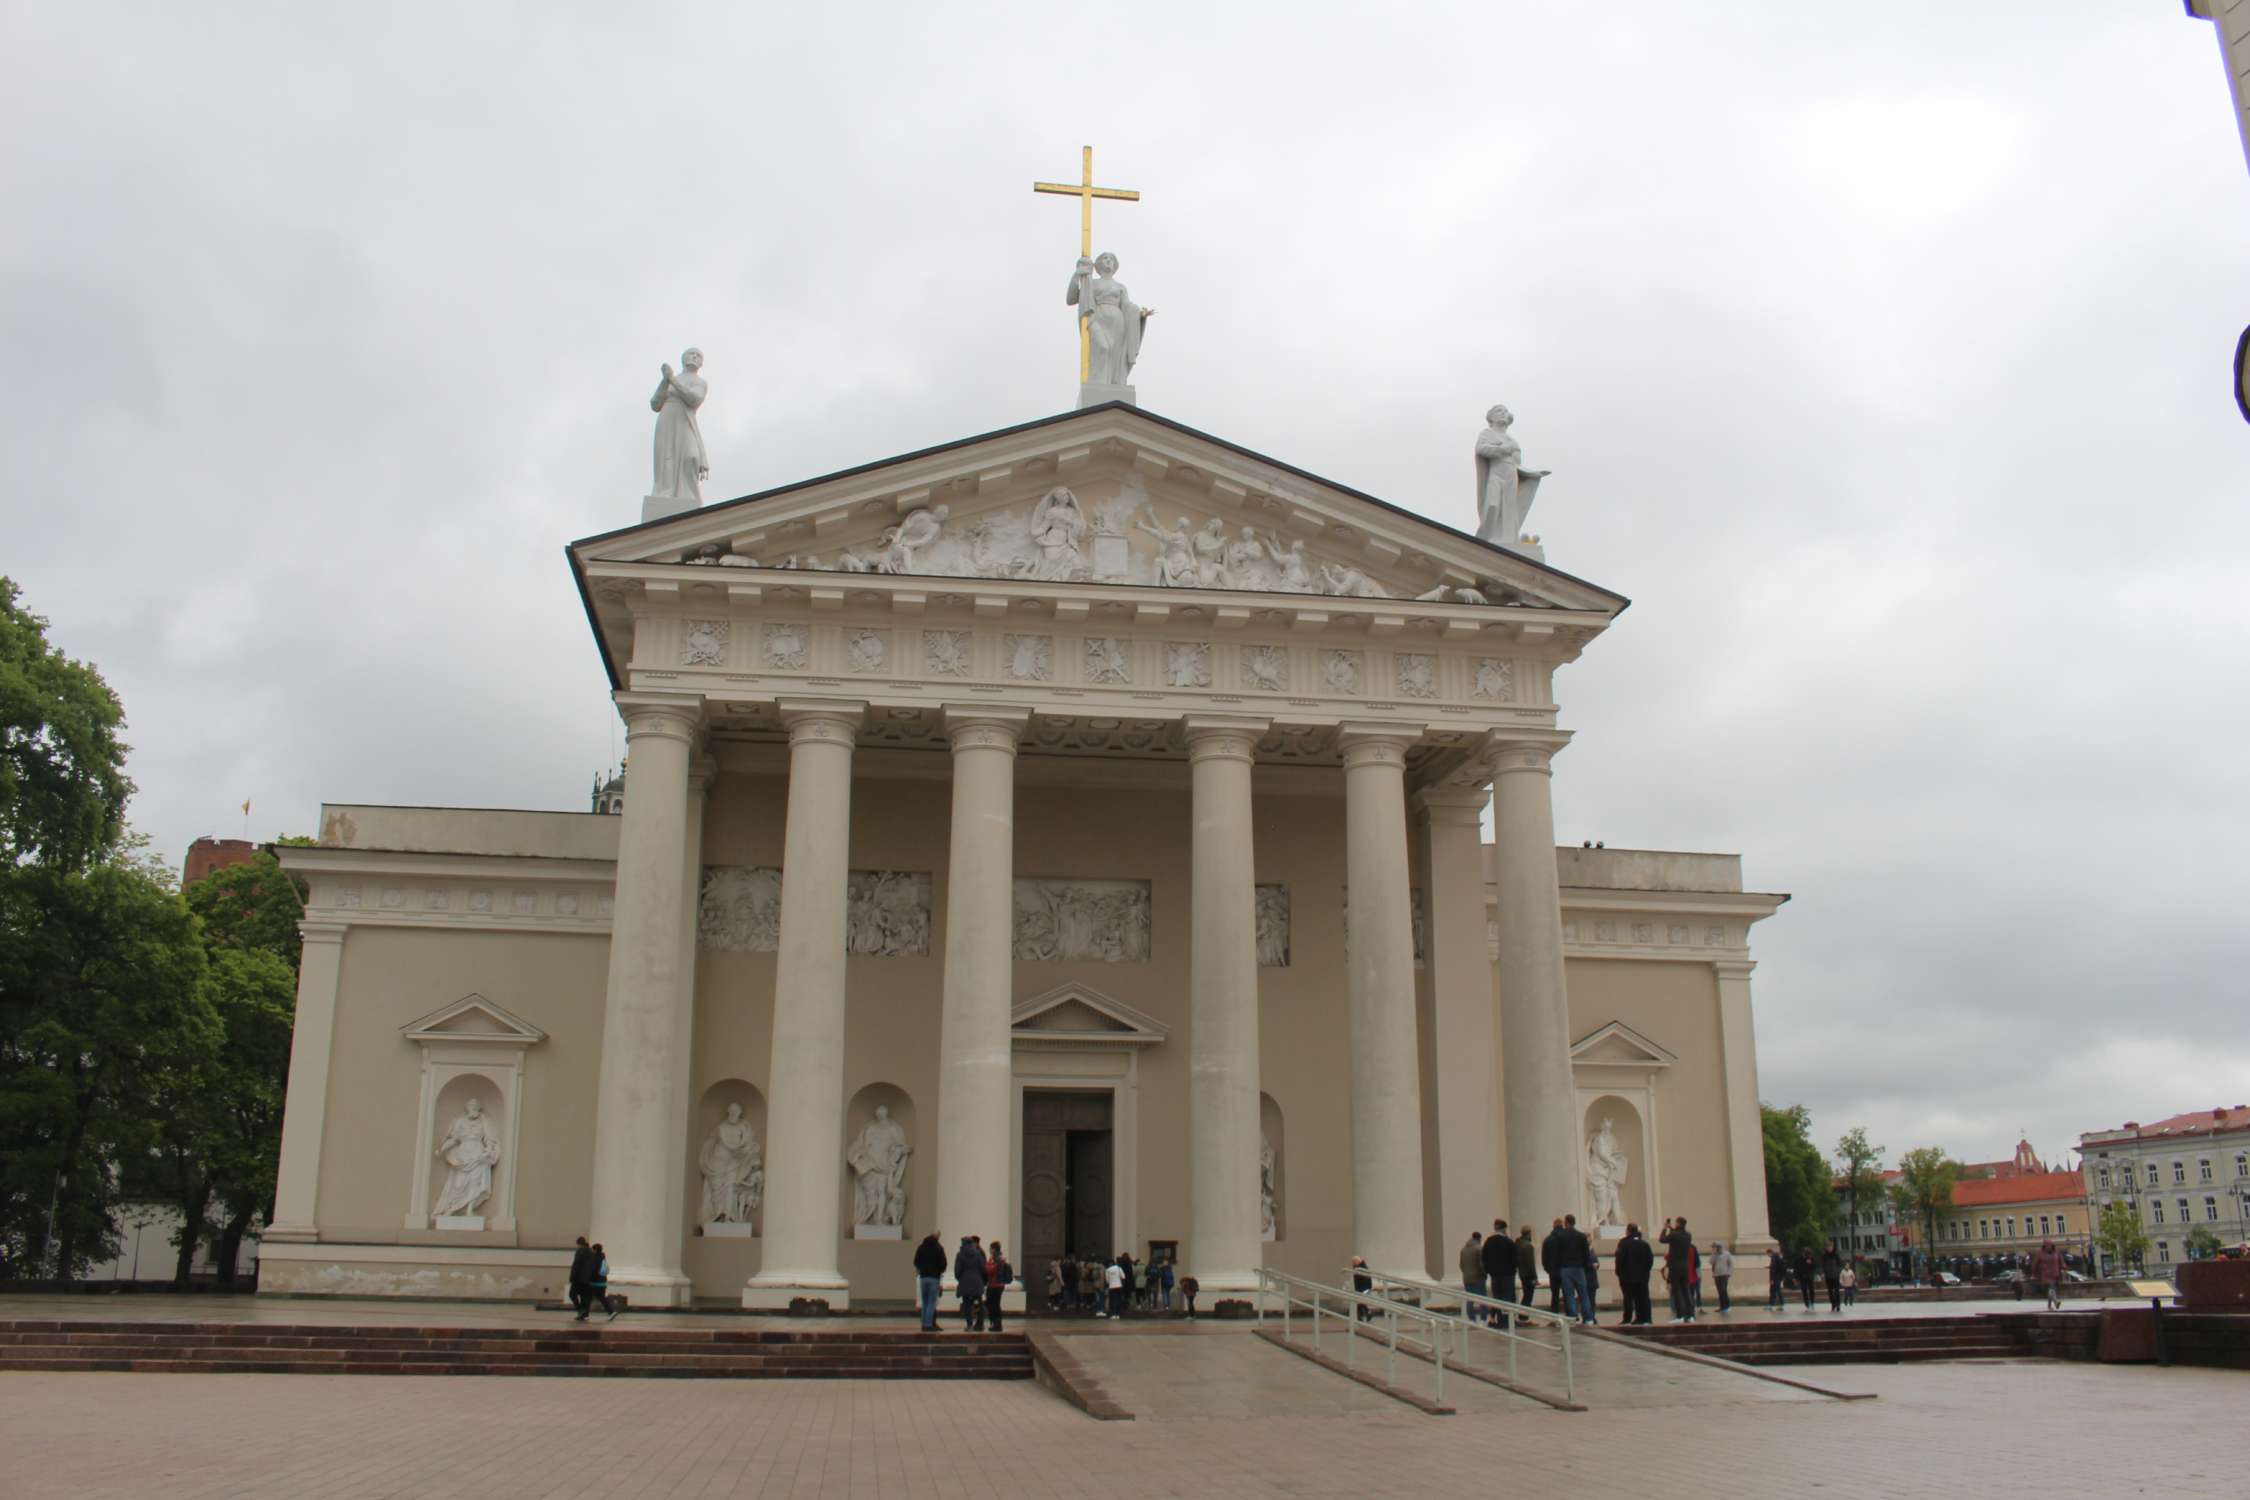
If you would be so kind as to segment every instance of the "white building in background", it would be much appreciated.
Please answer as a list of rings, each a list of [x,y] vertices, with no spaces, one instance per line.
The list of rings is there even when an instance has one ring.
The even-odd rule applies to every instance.
[[[2151,1244],[2145,1264],[2158,1269],[2189,1259],[2188,1239],[2199,1228],[2207,1229],[2224,1245],[2250,1240],[2250,1106],[2238,1105],[2177,1115],[2146,1125],[2135,1122],[2082,1135],[2080,1145],[2089,1200],[2096,1216],[2113,1201],[2131,1203]]]

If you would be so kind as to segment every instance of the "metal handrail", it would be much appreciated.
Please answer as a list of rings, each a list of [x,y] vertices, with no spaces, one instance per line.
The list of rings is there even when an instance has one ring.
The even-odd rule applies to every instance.
[[[1459,1329],[1461,1344],[1460,1365],[1467,1367],[1473,1331],[1500,1335],[1508,1357],[1508,1380],[1519,1385],[1518,1352],[1522,1346],[1559,1351],[1562,1358],[1565,1400],[1576,1404],[1573,1337],[1579,1321],[1569,1316],[1511,1300],[1468,1291],[1462,1287],[1419,1278],[1388,1275],[1363,1267],[1346,1267],[1348,1274],[1367,1276],[1376,1291],[1396,1287],[1427,1298],[1431,1293],[1461,1300],[1461,1313],[1448,1313],[1421,1307],[1423,1314]],[[1557,1336],[1556,1344],[1549,1344],[1522,1331],[1525,1322],[1549,1325]],[[1473,1305],[1507,1317],[1503,1323],[1472,1317],[1468,1309]]]
[[[1420,1307],[1260,1268],[1258,1314],[1261,1325],[1266,1319],[1269,1301],[1279,1299],[1284,1341],[1293,1341],[1293,1313],[1302,1304],[1312,1315],[1312,1347],[1316,1354],[1320,1352],[1322,1316],[1335,1316],[1344,1322],[1344,1361],[1348,1369],[1356,1368],[1355,1351],[1364,1326],[1381,1319],[1387,1350],[1386,1383],[1396,1390],[1398,1349],[1427,1355],[1434,1369],[1434,1401],[1443,1405],[1446,1343],[1445,1319]],[[1427,1328],[1427,1338],[1401,1337],[1400,1319]],[[1331,1300],[1346,1304],[1341,1311],[1328,1305]]]

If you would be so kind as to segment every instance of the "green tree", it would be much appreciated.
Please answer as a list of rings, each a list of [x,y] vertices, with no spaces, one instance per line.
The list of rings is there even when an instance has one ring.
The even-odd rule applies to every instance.
[[[1918,1227],[1926,1255],[1935,1244],[1938,1218],[1953,1209],[1953,1189],[1962,1169],[1939,1148],[1922,1146],[1903,1153],[1897,1165],[1900,1176],[1889,1188],[1897,1213]]]
[[[2208,1225],[2197,1224],[2189,1232],[2186,1239],[2188,1259],[2205,1259],[2216,1255],[2222,1245],[2221,1239]]]
[[[1801,1103],[1784,1109],[1761,1104],[1770,1232],[1789,1250],[1819,1248],[1834,1213],[1828,1165],[1810,1137],[1810,1114]]]
[[[1863,1201],[1873,1201],[1883,1192],[1882,1161],[1886,1149],[1882,1146],[1870,1144],[1864,1127],[1854,1127],[1839,1140],[1837,1147],[1836,1178],[1841,1181],[1848,1206],[1853,1234],[1858,1232]]]
[[[304,881],[285,873],[272,855],[261,851],[248,861],[218,870],[185,889],[183,896],[202,923],[207,946],[213,949],[260,949],[275,955],[294,973],[300,962],[301,938],[298,927],[303,915]]]
[[[95,669],[69,658],[46,642],[46,620],[19,607],[19,586],[0,575],[0,871],[35,863],[62,872],[81,871],[114,853],[123,838],[125,805],[134,787],[122,770],[126,747],[118,737],[125,723],[121,704]]]
[[[2138,1267],[2151,1242],[2143,1230],[2136,1207],[2128,1200],[2115,1200],[2104,1206],[2097,1221],[2095,1236],[2097,1244],[2115,1268]]]

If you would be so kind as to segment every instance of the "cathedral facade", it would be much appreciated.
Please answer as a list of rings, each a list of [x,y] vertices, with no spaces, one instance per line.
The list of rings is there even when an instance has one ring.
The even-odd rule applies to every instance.
[[[1001,1239],[1033,1288],[1054,1257],[1171,1253],[1212,1297],[1252,1292],[1261,1266],[1332,1284],[1355,1254],[1385,1273],[1446,1279],[1469,1232],[1575,1214],[1603,1234],[1677,1215],[1742,1256],[1741,1290],[1762,1279],[1766,1200],[1750,992],[1750,930],[1786,898],[1745,891],[1735,856],[1555,847],[1549,787],[1567,741],[1553,685],[1627,602],[1557,569],[1132,406],[1110,403],[575,542],[569,557],[629,741],[629,776],[596,794],[616,815],[329,805],[318,846],[277,851],[311,886],[275,1221],[262,1240],[260,1289],[291,1294],[558,1297],[575,1235],[604,1242],[617,1286],[643,1305],[904,1302],[920,1235]]]

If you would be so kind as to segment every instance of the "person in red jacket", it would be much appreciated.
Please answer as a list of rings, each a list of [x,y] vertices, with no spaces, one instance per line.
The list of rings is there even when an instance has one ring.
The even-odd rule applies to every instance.
[[[2050,1238],[2044,1240],[2039,1250],[2033,1255],[2031,1269],[2033,1280],[2044,1289],[2049,1310],[2059,1310],[2061,1305],[2061,1292],[2065,1271],[2063,1255],[2056,1243]]]

